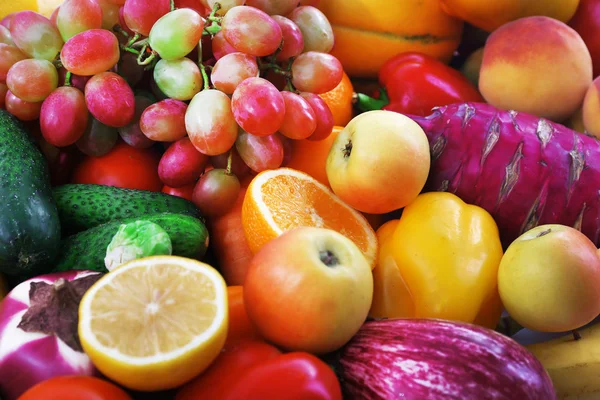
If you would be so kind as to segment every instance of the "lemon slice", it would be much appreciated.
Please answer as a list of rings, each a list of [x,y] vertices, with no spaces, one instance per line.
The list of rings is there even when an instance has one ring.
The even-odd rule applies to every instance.
[[[227,289],[224,280],[214,268],[202,262],[175,256],[157,256],[134,260],[121,266],[104,276],[88,290],[82,299],[79,309],[79,334],[82,346],[100,372],[116,382],[131,389],[142,391],[166,390],[177,387],[196,376],[209,366],[221,350],[226,340],[228,321]]]

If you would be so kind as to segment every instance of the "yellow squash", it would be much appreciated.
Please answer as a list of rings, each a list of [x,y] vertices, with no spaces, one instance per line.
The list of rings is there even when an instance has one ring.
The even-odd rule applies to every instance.
[[[436,192],[419,195],[416,200],[404,209],[400,219],[387,222],[377,232],[380,246],[377,265],[374,271],[374,296],[370,316],[376,318],[437,318],[469,322],[493,328],[499,319],[502,307],[497,288],[497,272],[503,254],[497,226],[490,214],[482,208],[467,204],[451,193]]]

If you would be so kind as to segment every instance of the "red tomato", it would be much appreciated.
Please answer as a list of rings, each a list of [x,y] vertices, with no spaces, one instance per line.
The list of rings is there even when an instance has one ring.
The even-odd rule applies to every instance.
[[[243,293],[243,286],[228,286],[228,303],[229,321],[227,339],[225,346],[226,349],[242,340],[251,339],[261,339],[260,335],[250,320],[247,314],[244,302]]]
[[[163,186],[158,174],[158,166],[161,155],[153,149],[138,149],[130,146],[123,142],[119,142],[108,154],[98,157],[86,157],[76,168],[74,172],[72,182],[77,183],[96,184],[134,189],[160,192]]]
[[[262,363],[280,356],[281,352],[273,346],[261,341],[241,341],[235,346],[222,352],[209,368],[199,376],[185,385],[177,392],[176,400],[193,400],[216,399],[224,400],[233,382],[239,379],[240,375],[252,368]]]
[[[124,390],[107,381],[98,378],[87,376],[61,376],[48,379],[34,386],[21,395],[17,400],[118,400],[133,400]]]
[[[195,182],[192,184],[177,188],[170,187],[165,185],[162,189],[161,192],[169,194],[175,196],[181,197],[190,201],[192,201],[193,191],[195,186]]]
[[[383,109],[411,115],[425,116],[431,113],[432,108],[462,102],[484,102],[482,96],[466,77],[457,70],[443,63],[432,57],[423,54],[412,52],[398,54],[386,62],[379,71],[379,81],[385,87],[389,100],[389,104],[385,105]]]

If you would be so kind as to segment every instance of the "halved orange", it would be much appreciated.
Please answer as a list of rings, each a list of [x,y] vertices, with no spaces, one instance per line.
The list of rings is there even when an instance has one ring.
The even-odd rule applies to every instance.
[[[289,168],[279,168],[279,169],[263,171],[253,178],[245,195],[242,210],[242,224],[251,252],[256,253],[268,242],[284,232],[300,226],[322,227],[334,230],[344,235],[353,241],[363,253],[373,269],[376,262],[378,246],[376,234],[364,216],[337,197],[331,190],[308,174]]]

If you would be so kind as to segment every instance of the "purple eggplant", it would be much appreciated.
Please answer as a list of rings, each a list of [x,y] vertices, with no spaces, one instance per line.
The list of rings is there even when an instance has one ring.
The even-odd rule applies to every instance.
[[[488,329],[470,324],[431,319],[391,319],[366,322],[355,336],[341,351],[338,363],[338,371],[346,399],[369,400],[379,399],[426,400],[481,400],[485,399],[504,400],[556,400],[556,395],[550,378],[540,362],[526,349],[510,338]]]

